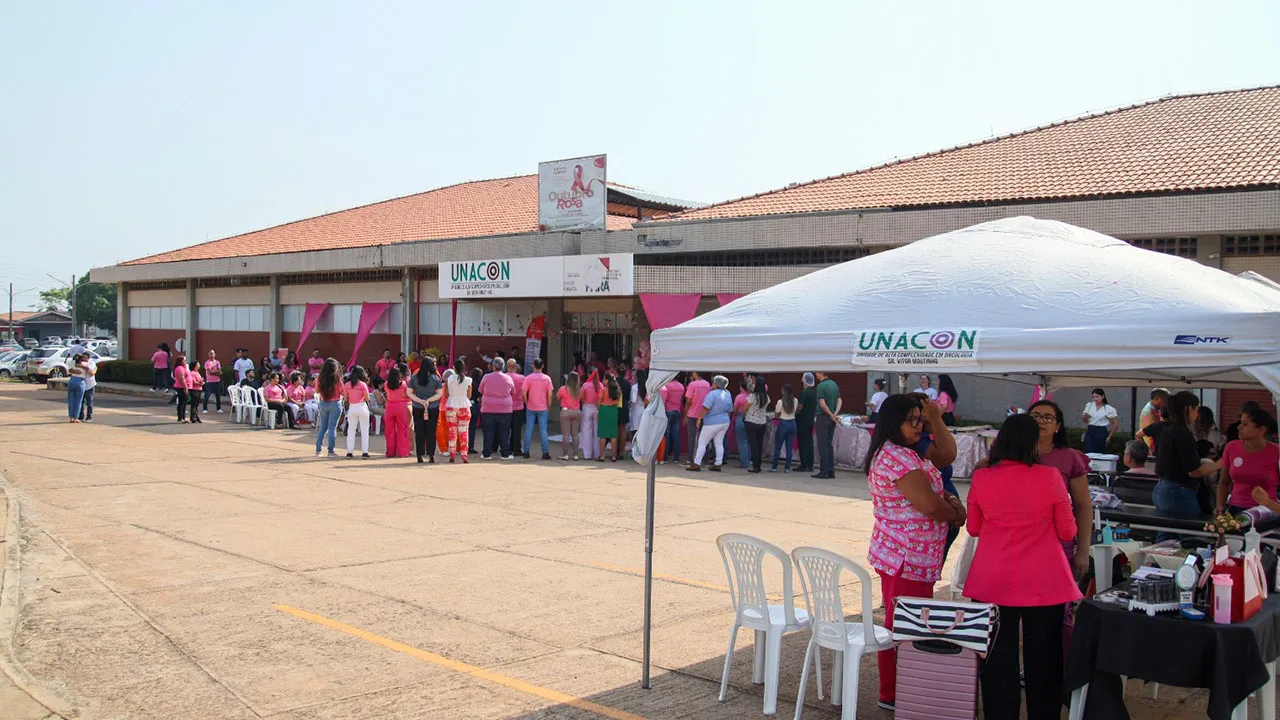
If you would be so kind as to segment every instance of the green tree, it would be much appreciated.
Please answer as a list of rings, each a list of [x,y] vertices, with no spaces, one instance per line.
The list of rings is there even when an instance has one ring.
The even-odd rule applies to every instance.
[[[65,312],[69,312],[70,308],[70,303],[71,289],[63,287],[59,287],[40,291],[39,295],[40,299],[39,305],[41,310]]]
[[[88,281],[88,272],[77,279],[75,295],[76,322],[86,326],[94,326],[115,331],[117,324],[116,308],[117,298],[117,285],[108,283],[93,283]],[[40,309],[70,313],[72,292],[70,288],[64,286],[40,291]]]

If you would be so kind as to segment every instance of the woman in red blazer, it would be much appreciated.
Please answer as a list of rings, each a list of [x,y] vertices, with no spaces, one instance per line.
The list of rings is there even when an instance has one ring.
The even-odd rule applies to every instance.
[[[1060,717],[1063,689],[1063,623],[1065,603],[1082,598],[1060,543],[1071,540],[1077,532],[1071,501],[1058,470],[1036,464],[1039,426],[1029,415],[1016,415],[1005,421],[989,454],[990,466],[974,473],[968,497],[967,533],[980,539],[964,589],[968,598],[1000,606],[1000,627],[981,674],[984,715],[988,720],[1016,720],[1020,717],[1019,632],[1023,632],[1023,663],[1025,671],[1028,720],[1056,720]]]

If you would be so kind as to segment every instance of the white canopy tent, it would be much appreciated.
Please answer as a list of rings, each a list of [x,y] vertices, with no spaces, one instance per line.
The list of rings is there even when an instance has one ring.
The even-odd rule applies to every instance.
[[[680,370],[787,372],[943,372],[1000,377],[1056,387],[1102,385],[1161,386],[1171,388],[1264,386],[1273,393],[1280,392],[1280,286],[1251,272],[1237,277],[1187,259],[1147,251],[1110,237],[1060,222],[1018,217],[981,224],[831,267],[755,293],[675,327],[652,333],[649,387],[651,397]],[[632,454],[649,467],[646,552],[652,553],[654,470],[652,459],[667,423],[659,401],[646,408]],[[643,674],[648,688],[651,560],[647,555]]]

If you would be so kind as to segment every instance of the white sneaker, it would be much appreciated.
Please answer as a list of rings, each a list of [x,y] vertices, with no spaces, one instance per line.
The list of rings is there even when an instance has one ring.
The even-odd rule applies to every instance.
[[[503,460],[513,460],[514,456],[510,455],[501,456],[502,461]]]
[[[219,409],[216,411],[218,414],[222,414],[223,412],[223,410]]]

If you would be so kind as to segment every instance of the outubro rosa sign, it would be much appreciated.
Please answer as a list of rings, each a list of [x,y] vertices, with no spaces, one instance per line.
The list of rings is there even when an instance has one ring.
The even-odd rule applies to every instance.
[[[857,334],[853,350],[853,365],[863,367],[879,367],[892,366],[905,368],[924,367],[959,367],[971,365],[978,358],[980,330],[975,328],[932,329],[916,328],[917,329],[862,330]]]

